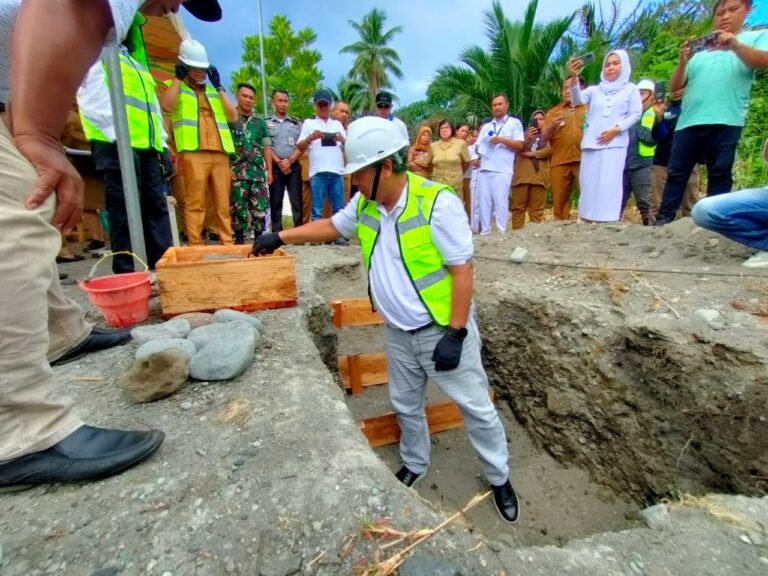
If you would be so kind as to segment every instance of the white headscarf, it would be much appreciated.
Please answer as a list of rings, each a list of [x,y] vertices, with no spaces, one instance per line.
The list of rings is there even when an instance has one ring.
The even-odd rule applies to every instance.
[[[625,50],[619,49],[609,52],[605,57],[603,63],[603,69],[607,59],[612,55],[617,55],[621,62],[621,70],[618,78],[613,81],[609,81],[605,78],[604,71],[601,71],[601,81],[599,85],[601,91],[606,94],[615,94],[624,88],[629,82],[631,74],[631,66],[628,54]]]

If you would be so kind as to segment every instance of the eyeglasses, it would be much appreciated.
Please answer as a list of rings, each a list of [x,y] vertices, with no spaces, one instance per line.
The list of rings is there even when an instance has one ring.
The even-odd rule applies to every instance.
[[[387,109],[391,108],[391,104],[381,103],[376,104],[376,105],[378,109]]]

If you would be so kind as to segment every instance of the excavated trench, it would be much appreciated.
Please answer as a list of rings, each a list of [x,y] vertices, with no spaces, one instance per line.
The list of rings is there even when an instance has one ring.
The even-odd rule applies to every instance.
[[[605,278],[579,272],[520,269],[479,257],[476,261],[475,301],[483,343],[483,359],[509,439],[513,479],[526,507],[525,521],[510,532],[498,521],[491,506],[470,514],[469,521],[486,533],[501,533],[513,544],[557,544],[594,533],[620,530],[637,524],[637,510],[660,499],[688,492],[698,494],[713,492],[764,495],[768,461],[765,439],[768,435],[768,376],[764,326],[746,314],[727,316],[729,328],[702,323],[694,312],[697,307],[737,295],[751,296],[752,283],[708,282],[706,276],[692,289],[690,279],[669,279],[669,287],[690,296],[672,315],[660,309],[658,299],[649,306],[648,292],[636,276]],[[478,461],[462,429],[432,436],[432,463],[427,478],[416,488],[420,495],[438,505],[456,510],[484,486]],[[336,355],[384,351],[383,327],[346,328],[338,333],[332,326],[329,308],[323,303],[311,312],[309,326],[326,365],[336,373]],[[365,282],[358,264],[340,264],[316,269],[314,291],[324,300],[366,296]],[[347,404],[356,419],[389,411],[386,387],[375,387],[356,397],[347,396]],[[687,228],[672,231],[670,244],[692,259],[702,238],[689,238]],[[374,450],[395,471],[400,465],[395,445]],[[427,402],[445,399],[431,383]],[[702,258],[708,265],[720,256],[710,249]],[[483,251],[492,255],[497,248],[492,239]],[[722,251],[727,258],[734,249],[726,245]],[[599,234],[613,234],[610,229],[597,229]],[[583,241],[595,247],[595,237]]]
[[[499,399],[496,404],[507,434],[510,449],[513,481],[524,504],[524,520],[511,530],[500,521],[491,505],[482,506],[468,513],[467,519],[475,528],[488,535],[492,534],[514,546],[561,544],[597,533],[621,531],[638,525],[638,506],[628,495],[593,480],[585,468],[562,464],[539,445],[520,422],[509,402]],[[479,462],[463,428],[432,435],[431,465],[427,476],[415,489],[421,496],[441,508],[454,511],[460,508],[477,493],[486,489]],[[384,330],[383,326],[349,327],[338,331],[332,326],[330,309],[325,305],[310,307],[307,315],[309,328],[324,361],[333,374],[338,375],[336,355],[377,352],[384,351]],[[315,277],[315,289],[324,302],[341,298],[358,298],[367,294],[359,265],[341,265],[319,271]],[[382,414],[391,410],[386,386],[367,387],[361,395],[346,397],[348,407],[356,419]],[[384,460],[393,472],[401,466],[396,444],[374,449],[375,453]],[[449,399],[431,382],[428,387],[427,404],[443,402]],[[505,391],[502,386],[495,385],[497,396]]]

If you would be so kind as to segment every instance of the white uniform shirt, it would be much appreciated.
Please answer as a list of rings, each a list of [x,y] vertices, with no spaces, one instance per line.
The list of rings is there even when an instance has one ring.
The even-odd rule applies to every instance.
[[[432,318],[420,299],[408,275],[400,253],[396,224],[406,205],[408,189],[407,184],[392,211],[388,214],[381,204],[377,204],[381,220],[380,230],[371,261],[370,284],[373,300],[386,323],[402,330],[411,330],[430,324]],[[462,202],[456,194],[445,191],[439,194],[433,207],[430,227],[432,238],[446,265],[461,265],[471,260],[473,253],[472,235]],[[360,193],[357,193],[344,209],[332,216],[332,223],[343,236],[350,237],[357,233],[357,206]]]
[[[0,102],[8,103],[11,99],[10,74],[10,59],[12,31],[15,25],[17,13],[22,0],[0,0]],[[104,55],[106,51],[118,45],[126,35],[136,13],[145,0],[107,0],[113,17],[114,27],[107,35]],[[44,40],[45,31],[39,31],[42,36]]]
[[[337,142],[335,146],[322,146],[321,138],[311,142],[308,149],[309,159],[309,176],[324,172],[342,174],[344,170],[344,160],[341,143]],[[318,118],[310,118],[304,121],[299,138],[299,142],[307,140],[310,134],[316,130],[329,133],[339,133],[346,138],[346,133],[343,126],[339,121],[332,118],[325,120]]]
[[[91,67],[77,92],[77,100],[79,111],[107,137],[112,141],[116,141],[113,117],[109,92],[106,81],[106,74],[101,60]],[[161,120],[161,137],[164,143],[168,141],[168,135],[164,127],[164,124]],[[156,93],[153,94],[158,112],[160,108]]]
[[[396,117],[392,116],[390,119],[395,125],[398,129],[403,137],[405,141],[409,141],[409,136],[408,132],[407,127],[403,121]]]
[[[480,171],[488,171],[509,174],[513,174],[516,153],[503,144],[492,144],[489,139],[495,136],[501,136],[516,141],[524,141],[524,132],[522,124],[517,118],[510,116],[498,120],[494,120],[486,124],[481,128],[477,144],[477,148],[481,158]]]

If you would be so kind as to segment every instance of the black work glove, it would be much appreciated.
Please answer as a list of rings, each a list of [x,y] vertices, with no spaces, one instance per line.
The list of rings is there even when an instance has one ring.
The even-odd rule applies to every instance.
[[[461,358],[463,344],[462,340],[446,333],[438,342],[432,354],[432,360],[435,361],[435,370],[439,372],[444,371],[449,371],[453,370],[459,366]]]
[[[185,64],[181,63],[177,63],[175,67],[175,77],[180,80],[184,80],[188,74],[188,68]]]
[[[256,257],[264,254],[270,254],[285,244],[280,237],[278,233],[266,233],[255,237],[253,245],[252,252]]]
[[[222,85],[221,84],[220,74],[216,67],[210,66],[207,71],[208,77],[212,85],[215,89],[219,89]]]

